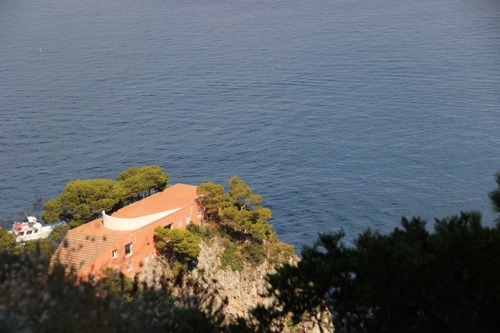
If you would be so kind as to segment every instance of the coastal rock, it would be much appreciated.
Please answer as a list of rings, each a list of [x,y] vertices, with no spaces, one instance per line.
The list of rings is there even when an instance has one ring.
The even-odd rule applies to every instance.
[[[255,267],[245,263],[243,271],[233,271],[229,268],[221,269],[221,263],[220,258],[225,248],[222,241],[217,238],[213,238],[207,243],[202,240],[200,244],[201,250],[196,268],[185,275],[185,279],[193,279],[199,282],[203,287],[210,288],[217,291],[218,295],[218,305],[222,304],[225,297],[227,300],[223,310],[229,320],[235,319],[239,317],[248,318],[248,310],[260,304],[267,306],[272,305],[272,299],[260,296],[266,291],[266,283],[265,279],[266,275],[275,272],[275,267],[267,261]],[[312,321],[303,322],[296,326],[289,325],[284,332],[333,332],[333,328],[330,316],[326,315],[327,319],[322,321],[322,331],[318,326],[318,324]],[[152,263],[145,268],[143,278],[149,283],[153,283],[153,281],[158,281],[159,276],[163,274],[169,274],[166,263],[160,260]],[[297,263],[299,257],[295,256],[287,261],[291,264]]]

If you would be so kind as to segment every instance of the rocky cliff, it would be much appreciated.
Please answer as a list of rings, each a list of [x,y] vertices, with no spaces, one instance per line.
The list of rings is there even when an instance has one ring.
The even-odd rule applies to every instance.
[[[273,303],[271,299],[260,296],[266,291],[265,278],[267,274],[275,272],[275,266],[266,260],[259,265],[251,265],[243,262],[243,269],[234,271],[229,267],[222,269],[221,257],[228,243],[219,238],[214,238],[200,244],[201,250],[196,268],[186,273],[185,279],[193,279],[218,292],[218,304],[222,304],[224,298],[228,299],[223,308],[227,318],[234,319],[239,317],[248,318],[248,310],[259,304],[269,306]],[[333,327],[329,318],[322,323],[323,331],[313,321],[306,321],[294,326],[288,324],[285,332],[333,332]],[[160,260],[146,267],[144,277],[150,284],[162,274],[170,274],[167,263]],[[282,256],[279,260],[293,264],[299,260],[297,256]]]

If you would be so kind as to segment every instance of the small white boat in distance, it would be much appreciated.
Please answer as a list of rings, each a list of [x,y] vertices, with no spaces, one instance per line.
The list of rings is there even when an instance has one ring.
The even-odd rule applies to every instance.
[[[15,235],[16,239],[16,242],[22,242],[40,239],[47,238],[50,234],[52,230],[52,226],[44,226],[39,222],[37,220],[35,216],[27,216],[28,221],[20,222],[15,222],[12,229],[11,233]]]

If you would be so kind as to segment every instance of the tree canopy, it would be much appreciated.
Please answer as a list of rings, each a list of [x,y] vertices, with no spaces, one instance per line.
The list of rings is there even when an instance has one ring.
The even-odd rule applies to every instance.
[[[139,200],[151,194],[152,189],[156,192],[162,191],[167,186],[168,174],[164,173],[163,172],[161,167],[152,165],[154,166],[145,166],[140,168],[136,167],[131,168],[121,173],[117,176],[117,180],[122,186],[125,192],[126,199],[133,201]]]
[[[197,191],[198,194],[203,196],[201,200],[206,213],[209,214],[210,218],[218,216],[219,209],[223,208],[221,205],[225,202],[224,189],[222,185],[214,183],[210,181],[211,182],[202,183],[198,186]]]
[[[155,234],[154,239],[155,239],[157,248],[169,256],[174,255],[179,262],[183,262],[195,260],[200,253],[201,249],[199,245],[200,241],[200,238],[187,230],[177,229],[172,229],[157,227],[155,230]]]
[[[164,173],[159,166],[146,166],[141,168],[133,167],[119,174],[116,181],[109,179],[99,179],[73,180],[68,183],[59,197],[48,201],[43,206],[44,212],[42,215],[42,219],[47,222],[64,221],[69,222],[71,227],[75,227],[96,218],[103,210],[109,213],[129,203],[148,195],[153,191],[160,191],[164,189],[168,178],[168,174]]]
[[[86,180],[77,180],[71,181],[67,184],[59,198],[48,201],[44,206],[45,211],[41,218],[48,222],[52,222],[62,220],[69,222],[73,227],[89,221],[98,216],[101,211],[112,211],[114,207],[118,205],[123,198],[122,188],[112,180],[108,179],[90,179]]]
[[[198,193],[205,195],[202,199],[203,205],[208,211],[222,226],[233,230],[251,234],[253,236],[262,239],[269,239],[272,235],[272,226],[267,223],[272,217],[271,209],[261,206],[262,197],[258,194],[254,194],[251,188],[242,180],[234,175],[229,181],[229,189],[226,194],[222,185],[214,184],[213,182],[203,183],[198,187]]]

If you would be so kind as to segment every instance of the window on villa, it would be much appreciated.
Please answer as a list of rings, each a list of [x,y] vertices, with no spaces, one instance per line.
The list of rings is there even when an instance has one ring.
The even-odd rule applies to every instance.
[[[113,258],[117,258],[118,257],[116,248],[115,250],[112,250],[112,256]]]
[[[186,225],[190,224],[191,222],[191,215],[189,214],[187,215],[186,216]]]
[[[203,210],[202,209],[198,209],[197,212],[197,217],[200,218],[203,216]]]
[[[115,267],[115,270],[118,274],[119,270],[119,266],[117,264]]]
[[[181,228],[183,224],[182,222],[182,218],[179,218],[178,221],[178,226]]]
[[[128,243],[130,244],[126,244],[125,247],[125,256],[129,256],[132,255],[132,243]]]
[[[166,229],[172,229],[172,223],[164,227]]]
[[[129,271],[133,270],[133,262],[131,261],[127,263],[127,271]]]
[[[27,232],[27,236],[28,235],[32,234],[32,230],[28,230]]]

